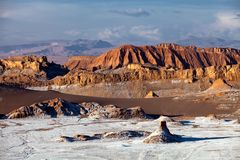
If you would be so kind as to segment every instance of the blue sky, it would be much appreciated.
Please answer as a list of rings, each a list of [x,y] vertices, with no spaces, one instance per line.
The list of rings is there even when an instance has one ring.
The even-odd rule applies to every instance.
[[[65,0],[0,0],[0,45],[18,44],[44,40],[73,39],[72,40],[81,38],[90,39],[100,39],[109,41],[116,44],[128,43],[137,44],[154,44],[162,42],[171,42],[186,38],[193,35],[199,37],[216,37],[226,39],[231,39],[240,40],[240,4],[239,0],[156,0]]]

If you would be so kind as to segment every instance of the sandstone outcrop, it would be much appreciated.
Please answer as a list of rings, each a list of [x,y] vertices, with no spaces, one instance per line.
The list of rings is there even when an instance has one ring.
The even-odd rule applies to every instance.
[[[93,56],[72,56],[72,58],[71,56],[65,64],[66,68],[67,66],[69,70],[81,69],[85,69],[87,65],[91,64],[89,63],[93,63],[92,62],[95,57]]]
[[[147,137],[145,138],[143,142],[146,143],[165,143],[180,142],[181,140],[180,141],[181,136],[175,135],[170,133],[170,132],[167,126],[166,121],[162,121],[161,120],[160,125],[159,129],[158,129],[152,133]]]
[[[86,110],[78,104],[74,104],[58,98],[56,98],[51,100],[38,103],[27,106],[20,107],[20,108],[13,111],[6,115],[10,119],[19,118],[23,118],[31,116],[41,117],[44,116],[56,117],[61,116],[76,116],[82,114],[86,114]]]
[[[151,91],[147,92],[149,93],[143,98],[155,98],[159,97],[155,92]]]
[[[220,79],[215,80],[211,86],[211,87],[206,90],[207,92],[222,91],[228,91],[232,89],[232,87],[226,83],[223,79],[220,78]]]
[[[30,85],[37,86],[41,85],[45,85],[47,84],[47,80],[51,79],[59,75],[63,75],[67,73],[69,71],[65,68],[64,68],[60,65],[58,65],[54,63],[50,63],[47,61],[47,57],[43,56],[42,57],[32,56],[14,56],[6,59],[0,59],[0,82],[1,84],[14,85],[18,85],[23,86]]]
[[[230,81],[236,81],[240,80],[240,64],[235,65],[221,66],[220,67],[214,66],[203,68],[190,69],[180,70],[161,68],[157,69],[153,69],[145,68],[130,70],[124,67],[116,70],[104,71],[96,72],[80,70],[76,72],[77,71],[71,71],[64,76],[58,77],[52,80],[52,83],[56,85],[62,85],[77,84],[83,86],[100,83],[113,83],[131,81],[137,80],[146,81],[151,81],[167,79],[173,79],[182,80],[187,83],[191,83],[195,81],[204,79],[206,81],[211,80],[215,80],[221,78]]]
[[[117,48],[111,50],[91,60],[90,65],[86,65],[86,69],[94,70],[101,69],[114,69],[123,67],[129,64],[150,64],[154,66],[179,69],[202,68],[212,66],[223,66],[236,64],[240,63],[240,51],[236,49],[228,48],[198,48],[194,46],[182,46],[175,44],[169,43],[160,44],[155,46],[144,46],[124,45]]]
[[[0,83],[10,85],[19,85],[24,87],[45,86],[49,86],[56,85],[56,86],[76,84],[83,86],[100,83],[114,83],[139,80],[142,81],[151,81],[167,79],[181,80],[187,83],[194,83],[196,80],[211,81],[221,78],[227,81],[240,81],[240,51],[236,49],[226,48],[199,48],[191,46],[181,46],[174,44],[162,44],[155,46],[139,46],[125,45],[111,50],[97,57],[91,56],[78,56],[70,58],[68,62],[64,66],[70,69],[69,73],[63,66],[48,62],[46,57],[26,56],[12,57],[8,59],[0,59]]]

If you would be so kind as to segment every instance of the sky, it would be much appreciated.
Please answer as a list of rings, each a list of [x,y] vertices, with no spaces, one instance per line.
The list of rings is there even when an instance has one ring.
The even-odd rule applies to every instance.
[[[99,39],[108,41],[114,44],[122,44],[126,43],[137,44],[155,44],[163,42],[172,42],[186,38],[190,36],[203,37],[214,37],[232,40],[240,40],[240,0],[0,0],[0,45],[8,45],[28,43],[38,41],[52,40]]]

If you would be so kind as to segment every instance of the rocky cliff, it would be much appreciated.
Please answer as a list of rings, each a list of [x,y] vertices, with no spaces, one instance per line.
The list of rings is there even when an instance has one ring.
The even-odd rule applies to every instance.
[[[214,66],[202,68],[178,70],[163,68],[156,69],[143,66],[139,68],[123,67],[121,69],[115,70],[98,72],[86,71],[82,70],[77,72],[70,71],[69,73],[62,77],[58,77],[53,80],[53,84],[57,85],[76,84],[83,86],[100,83],[113,83],[131,81],[137,80],[148,81],[152,81],[166,79],[178,79],[182,80],[187,83],[191,83],[197,80],[207,79],[208,80],[215,80],[219,78],[222,78],[226,80],[232,81],[236,81],[240,80],[240,63],[235,65],[219,66]]]
[[[0,83],[2,84],[15,85],[24,85],[22,86],[29,85],[41,85],[46,84],[46,81],[60,75],[61,76],[67,73],[69,71],[68,70],[57,64],[48,62],[47,57],[43,56],[42,57],[32,56],[13,56],[15,57],[11,57],[4,59],[0,59]]]
[[[42,86],[78,84],[80,86],[86,86],[91,84],[104,83],[114,83],[139,80],[142,81],[152,81],[166,79],[180,79],[187,83],[191,83],[197,80],[201,80],[206,79],[210,81],[220,78],[231,81],[240,81],[240,51],[236,49],[224,48],[199,48],[191,46],[186,47],[173,44],[162,44],[155,46],[142,46],[138,47],[130,45],[126,45],[109,51],[97,57],[89,56],[78,56],[70,58],[63,68],[63,66],[48,62],[46,57],[24,56],[5,59],[0,59],[0,84],[13,84],[25,86]],[[66,68],[70,69],[69,73]]]
[[[181,69],[202,68],[212,66],[223,66],[236,64],[240,63],[240,50],[229,48],[200,48],[193,46],[182,46],[175,44],[170,44],[164,43],[166,44],[161,44],[154,46],[142,46],[124,45],[117,48],[111,50],[95,58],[88,61],[88,65],[84,65],[86,69],[92,70],[103,69],[113,69],[120,68],[129,64],[150,64],[154,66]],[[81,64],[85,60],[80,57],[79,68],[83,68]]]

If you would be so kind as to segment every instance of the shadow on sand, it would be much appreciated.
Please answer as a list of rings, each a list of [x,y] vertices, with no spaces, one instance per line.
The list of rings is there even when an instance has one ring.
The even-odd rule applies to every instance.
[[[239,138],[240,136],[231,136],[217,137],[205,137],[201,138],[193,137],[189,137],[181,136],[183,137],[179,138],[179,142],[189,142],[202,141],[215,140],[222,139],[235,138]]]

